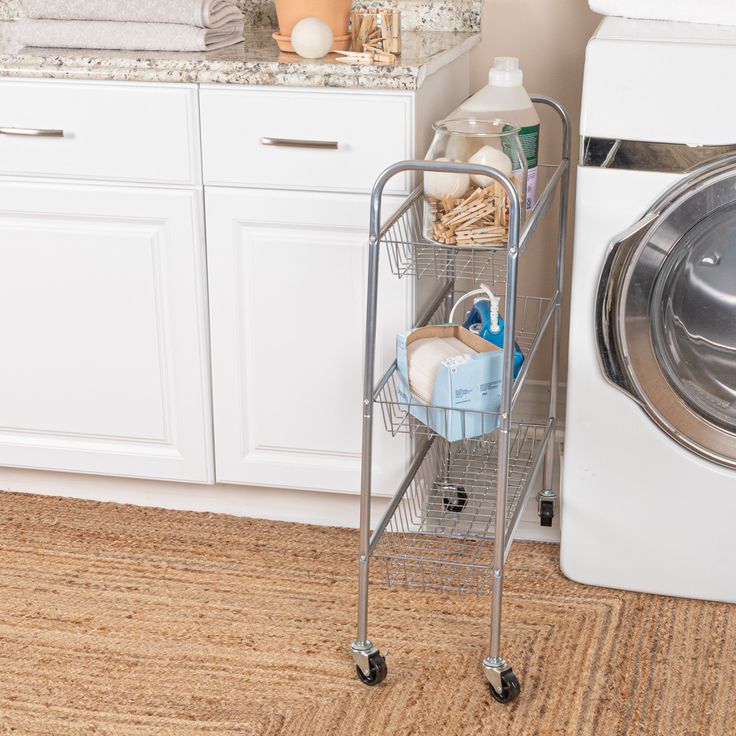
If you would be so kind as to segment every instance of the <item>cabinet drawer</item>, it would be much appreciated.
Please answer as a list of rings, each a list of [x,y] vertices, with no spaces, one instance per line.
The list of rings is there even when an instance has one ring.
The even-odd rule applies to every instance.
[[[141,85],[128,82],[106,83],[45,80],[0,80],[0,132],[0,170],[0,174],[182,185],[201,183],[197,97],[196,87],[191,85]],[[25,135],[38,131],[46,135]]]
[[[328,91],[311,89],[307,91],[246,88],[203,87],[200,92],[205,184],[358,192],[369,191],[377,176],[387,165],[412,156],[413,108],[410,95],[358,93],[344,90]],[[404,192],[407,188],[408,177],[395,177],[386,191]]]

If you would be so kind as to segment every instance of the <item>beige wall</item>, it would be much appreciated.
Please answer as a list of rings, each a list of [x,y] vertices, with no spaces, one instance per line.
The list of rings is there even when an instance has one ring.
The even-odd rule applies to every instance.
[[[494,56],[519,56],[525,76],[525,86],[530,94],[539,93],[551,96],[562,102],[573,122],[573,185],[578,146],[578,126],[583,66],[586,44],[601,18],[589,10],[587,0],[486,0],[483,18],[483,43],[474,50],[471,60],[471,88],[475,91],[487,83],[487,73]],[[522,259],[522,288],[526,294],[543,295],[549,293],[548,285],[553,277],[555,262],[553,258],[548,258],[538,267],[541,258],[535,258],[535,265]],[[553,118],[546,115],[542,119],[541,148],[541,162],[554,162],[559,155],[558,148],[559,134]],[[569,291],[569,276],[572,248],[570,246],[567,259],[566,291]],[[572,243],[572,232],[574,195],[571,199],[570,243]],[[534,251],[552,253],[551,249],[543,250],[540,243],[535,243]],[[544,377],[541,360],[534,377]],[[562,351],[566,358],[566,343]]]

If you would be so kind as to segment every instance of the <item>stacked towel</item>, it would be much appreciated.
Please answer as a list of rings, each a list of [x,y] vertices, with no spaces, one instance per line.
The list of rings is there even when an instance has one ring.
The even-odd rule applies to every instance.
[[[736,2],[732,0],[589,0],[590,7],[594,11],[603,15],[622,16],[632,18],[675,21],[736,26]]]
[[[26,46],[38,47],[181,51],[211,51],[238,43],[243,40],[244,22],[242,13],[232,0],[22,0],[25,16],[18,24],[18,40]]]
[[[145,2],[138,0],[23,0],[23,5],[26,16],[33,19],[82,20],[178,24],[206,28],[220,28],[231,23],[242,22],[243,16],[239,8],[230,0],[153,0]]]

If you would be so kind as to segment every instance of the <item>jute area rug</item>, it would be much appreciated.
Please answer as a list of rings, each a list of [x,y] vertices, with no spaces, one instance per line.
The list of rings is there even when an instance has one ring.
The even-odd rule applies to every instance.
[[[25,736],[242,734],[303,736],[464,735],[564,735],[725,736],[736,732],[736,606],[659,597],[585,587],[568,581],[559,573],[557,546],[518,542],[510,557],[505,604],[505,652],[523,682],[521,697],[511,707],[492,703],[485,689],[480,663],[486,651],[489,600],[475,596],[387,589],[377,580],[372,589],[371,636],[389,655],[389,677],[381,686],[369,689],[357,681],[347,647],[354,635],[357,537],[354,531],[11,494],[0,495],[0,732]]]

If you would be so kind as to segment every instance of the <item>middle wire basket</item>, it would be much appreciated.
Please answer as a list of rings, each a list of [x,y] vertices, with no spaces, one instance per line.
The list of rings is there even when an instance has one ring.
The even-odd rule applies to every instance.
[[[486,412],[421,404],[425,411],[431,412],[435,425],[433,429],[412,417],[412,410],[420,406],[413,398],[405,399],[399,397],[399,375],[398,368],[395,363],[379,384],[374,397],[375,402],[380,406],[385,428],[392,434],[429,435],[437,433],[444,436],[450,436],[450,430],[461,439],[470,439],[478,434],[477,427],[488,427],[491,432],[498,424],[499,412]],[[523,385],[526,372],[533,361],[538,345],[537,337],[541,337],[554,309],[553,300],[543,297],[523,296],[517,298],[517,329],[516,342],[526,357],[522,372],[516,380],[512,406],[516,403],[518,391]],[[430,321],[431,324],[443,323],[446,311],[444,303]],[[501,299],[501,308],[503,312],[505,299]]]

